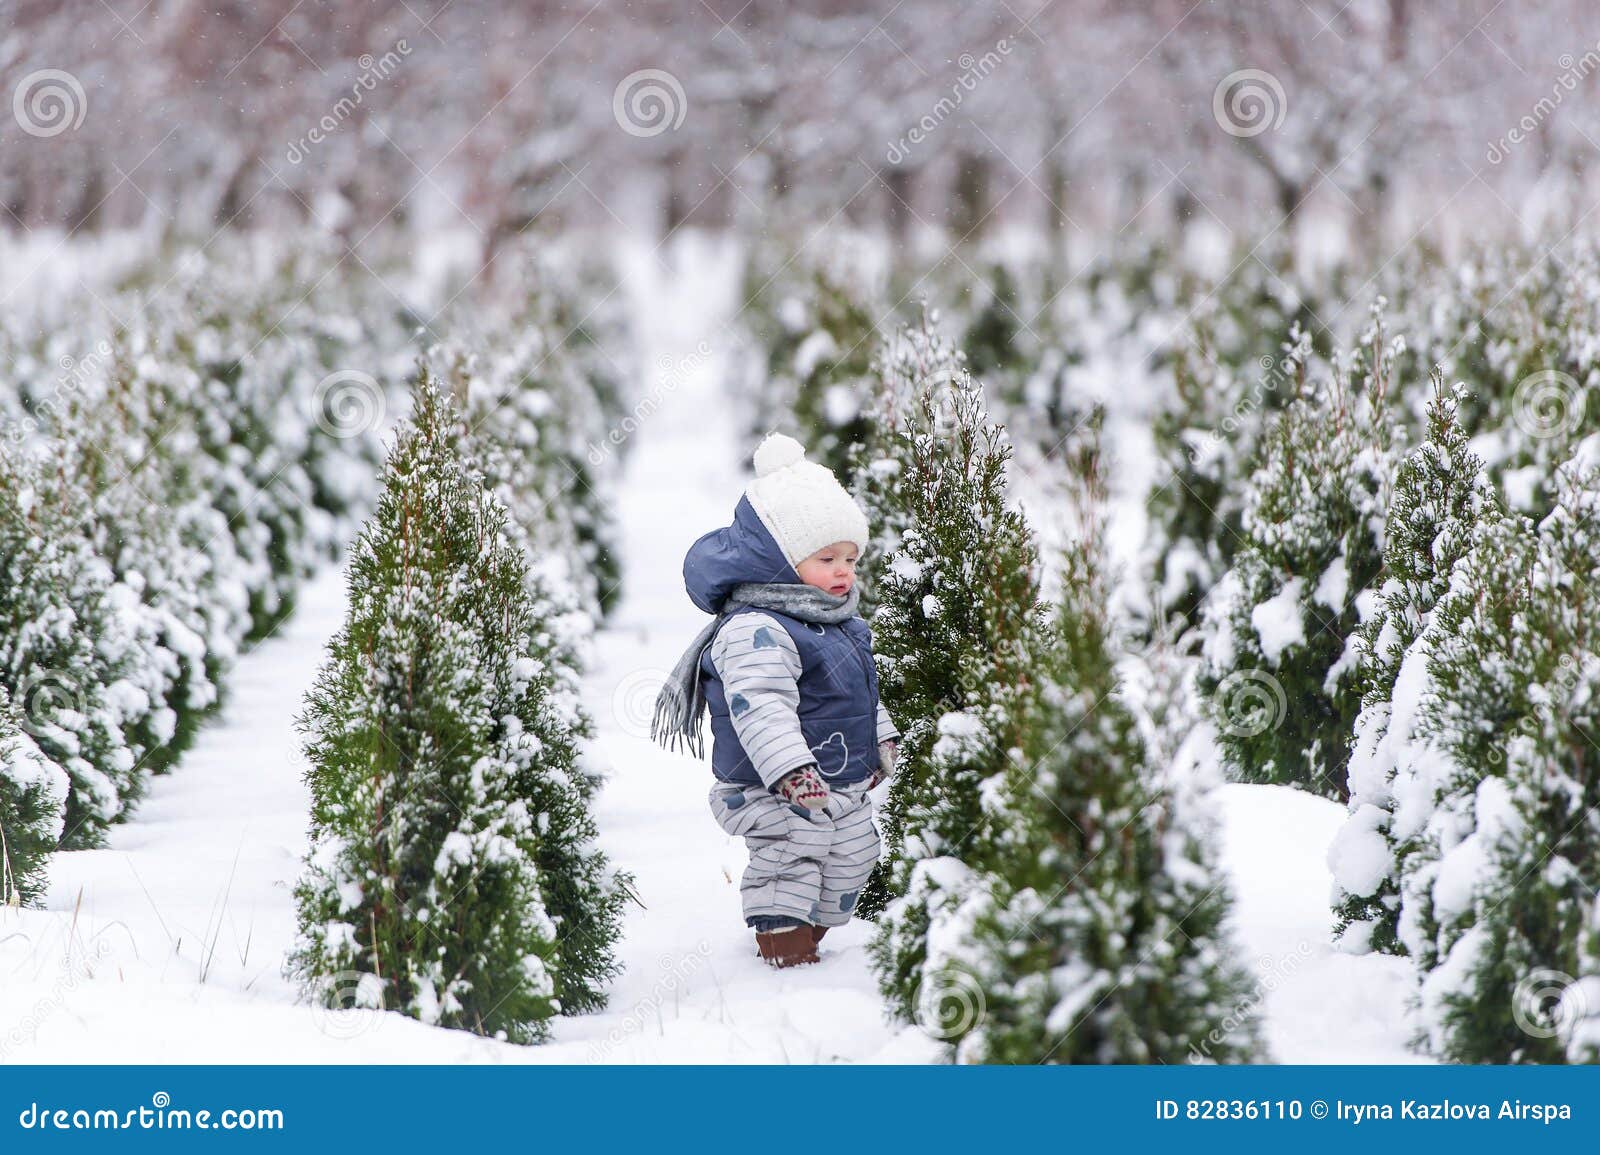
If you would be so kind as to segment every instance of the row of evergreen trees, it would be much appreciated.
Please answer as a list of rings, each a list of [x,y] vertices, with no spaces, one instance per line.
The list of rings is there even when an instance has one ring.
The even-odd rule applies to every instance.
[[[424,326],[373,279],[352,277],[314,240],[288,248],[219,241],[205,254],[158,254],[106,289],[108,336],[91,357],[68,358],[84,330],[57,323],[0,331],[7,389],[0,391],[0,671],[0,855],[5,903],[36,901],[51,850],[99,845],[110,822],[126,820],[153,771],[170,768],[220,701],[233,660],[292,611],[297,586],[323,561],[338,557],[374,508],[352,558],[352,617],[305,711],[312,740],[315,850],[298,892],[305,932],[293,965],[340,1001],[402,1008],[425,1019],[531,1041],[553,1011],[585,1011],[602,1003],[626,885],[594,850],[588,805],[601,778],[578,688],[593,623],[616,601],[620,576],[607,497],[616,462],[588,452],[620,418],[620,320],[596,271],[508,250],[494,301],[465,298]],[[378,477],[398,358],[443,328],[488,338],[489,358],[440,349],[460,411],[425,376],[410,430]]]
[[[1048,255],[926,256],[845,231],[752,246],[742,309],[749,367],[742,382],[753,430],[793,425],[806,443],[830,446],[826,460],[844,478],[854,469],[849,443],[866,435],[872,376],[866,351],[908,317],[907,302],[925,297],[939,304],[942,331],[966,353],[998,413],[1025,432],[1018,452],[1048,450],[1100,403],[1153,429],[1155,458],[1148,499],[1149,529],[1140,582],[1127,584],[1120,599],[1139,614],[1146,637],[1198,627],[1203,597],[1228,572],[1245,541],[1242,520],[1277,417],[1318,378],[1340,375],[1340,348],[1366,349],[1368,298],[1385,298],[1386,330],[1404,337],[1386,354],[1396,391],[1387,413],[1409,443],[1421,438],[1432,368],[1469,386],[1460,417],[1511,507],[1536,517],[1549,508],[1551,483],[1569,433],[1600,429],[1588,353],[1600,328],[1600,244],[1574,241],[1554,255],[1541,246],[1489,246],[1449,263],[1419,246],[1374,273],[1347,265],[1304,270],[1285,247],[1271,244],[1216,263],[1141,240],[1112,246],[1074,267]]]
[[[1591,441],[1554,473],[1551,511],[1538,521],[1508,511],[1467,440],[1458,412],[1464,391],[1441,388],[1430,410],[1428,437],[1404,462],[1397,476],[1379,607],[1358,638],[1366,695],[1355,735],[1350,816],[1331,853],[1341,934],[1350,948],[1409,955],[1421,974],[1422,1046],[1443,1058],[1472,1062],[1593,1062],[1600,1058],[1595,996],[1600,989],[1595,893],[1600,892],[1600,764],[1595,704],[1600,672],[1595,646],[1600,616],[1592,590],[1600,563],[1600,460]]]
[[[1075,1062],[1236,1061],[1260,1056],[1260,1041],[1247,1017],[1236,1014],[1250,994],[1224,926],[1230,899],[1216,860],[1202,791],[1167,770],[1171,730],[1141,725],[1140,711],[1118,682],[1119,636],[1110,618],[1101,537],[1097,434],[1082,447],[1077,471],[1087,513],[1079,543],[1066,559],[1058,604],[1041,601],[1038,549],[1026,521],[1007,501],[1010,446],[958,354],[927,323],[901,333],[880,356],[871,437],[858,450],[859,497],[888,540],[862,576],[871,600],[882,699],[905,733],[883,817],[887,853],[861,904],[880,923],[871,951],[886,1000],[896,1013],[953,1043],[963,1062]]]
[[[339,312],[294,309],[310,292],[309,266],[219,244],[210,254],[160,266],[163,274],[136,270],[108,307],[100,340],[85,308],[79,325],[10,331],[2,342],[0,424],[0,685],[7,691],[0,724],[7,752],[0,775],[0,836],[5,842],[6,901],[32,901],[41,893],[48,851],[101,846],[111,823],[126,819],[154,773],[170,769],[222,698],[228,669],[244,647],[281,621],[317,555],[335,550],[341,522],[359,511],[364,492],[341,479],[370,470],[377,430],[340,427],[320,382],[376,335]],[[374,379],[366,392],[381,407],[384,388]]]
[[[472,429],[473,406],[459,407],[424,367],[415,388],[413,411],[388,457],[376,511],[355,541],[347,574],[350,610],[304,708],[312,797],[312,847],[296,893],[301,935],[290,969],[331,1005],[383,1008],[517,1042],[537,1042],[555,1013],[578,1013],[603,1005],[629,884],[595,847],[590,805],[599,779],[581,752],[592,727],[575,698],[578,656],[562,623],[573,616],[578,595],[530,566],[528,525],[509,512],[501,493],[525,507],[544,490],[518,491],[525,472],[506,472],[507,445],[494,442],[491,423]]]
[[[1587,884],[1580,869],[1564,894],[1495,907],[1477,897],[1484,886],[1511,887],[1510,865],[1578,838],[1540,786],[1505,785],[1536,724],[1546,751],[1569,745],[1559,784],[1572,799],[1593,788],[1584,752],[1587,659],[1552,626],[1537,647],[1520,635],[1530,618],[1487,574],[1539,572],[1537,560],[1573,524],[1591,436],[1600,428],[1592,353],[1600,328],[1600,248],[1588,242],[1560,255],[1501,247],[1449,265],[1412,253],[1376,278],[1384,294],[1343,355],[1337,324],[1352,311],[1347,271],[1308,277],[1277,256],[1243,263],[1218,282],[1194,276],[1175,253],[1126,254],[1054,286],[1047,267],[994,265],[953,295],[937,269],[921,275],[951,313],[942,325],[985,371],[1001,413],[1054,443],[1114,382],[1123,419],[1152,422],[1159,464],[1150,491],[1142,632],[1198,652],[1198,683],[1230,776],[1303,788],[1350,804],[1351,817],[1332,854],[1342,944],[1410,954],[1424,973],[1425,1046],[1442,1055],[1506,1060],[1584,1054],[1583,1007],[1599,1005],[1591,927],[1574,914]],[[977,721],[938,723],[969,697],[982,703],[995,662],[980,657],[972,684],[950,675],[908,696],[910,765],[931,768],[933,747],[955,748]],[[885,808],[893,856],[925,828],[934,842],[910,847],[911,857],[941,862],[951,834],[897,793]],[[1581,620],[1588,607],[1577,560],[1548,567],[1539,614]],[[894,267],[871,282],[831,282],[882,327],[908,274]],[[849,467],[865,501],[901,485],[905,463],[878,447]],[[966,885],[944,864],[924,871],[905,910],[914,945],[941,887]],[[916,667],[918,637],[894,654],[895,600],[889,596],[879,631],[888,701],[897,663]],[[906,557],[875,583],[889,592],[918,574],[927,543],[911,531]],[[799,342],[818,292],[791,278],[785,303]],[[1561,975],[1551,1007],[1523,1007],[1520,978]],[[876,377],[930,371],[926,347],[874,368]],[[873,508],[891,548],[909,528],[894,499]],[[914,889],[881,871],[868,895],[869,912]],[[1494,920],[1554,908],[1539,935]],[[921,588],[910,618],[925,630],[942,598]],[[1483,567],[1478,605],[1445,595],[1468,582],[1474,563]],[[956,601],[951,619],[980,634],[973,603]],[[868,441],[898,425],[864,407]],[[915,949],[892,956],[908,980],[925,964]],[[966,803],[951,818],[962,833],[975,829]],[[1523,1028],[1552,1018],[1559,1031]]]
[[[1302,377],[1288,406],[1268,423],[1246,494],[1233,563],[1204,604],[1202,680],[1228,769],[1240,780],[1291,784],[1349,803],[1350,816],[1330,852],[1338,933],[1345,948],[1407,954],[1419,969],[1420,1047],[1459,1062],[1590,1061],[1599,1051],[1589,1007],[1600,977],[1593,949],[1596,879],[1588,839],[1599,783],[1591,745],[1593,512],[1597,439],[1571,330],[1557,343],[1548,317],[1529,307],[1522,330],[1491,345],[1493,361],[1460,361],[1487,380],[1447,388],[1437,368],[1415,445],[1393,381],[1419,366],[1405,341],[1385,338],[1380,305],[1362,355]],[[1538,305],[1551,310],[1552,284],[1533,277]],[[1571,285],[1558,316],[1576,322]]]

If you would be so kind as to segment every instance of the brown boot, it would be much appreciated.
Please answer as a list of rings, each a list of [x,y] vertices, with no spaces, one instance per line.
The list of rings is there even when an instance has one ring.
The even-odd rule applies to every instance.
[[[810,927],[813,943],[819,943],[827,932],[829,928],[825,926],[818,925],[814,925]]]
[[[759,955],[771,965],[781,968],[819,961],[813,937],[813,928],[809,926],[798,926],[771,932],[756,932]]]

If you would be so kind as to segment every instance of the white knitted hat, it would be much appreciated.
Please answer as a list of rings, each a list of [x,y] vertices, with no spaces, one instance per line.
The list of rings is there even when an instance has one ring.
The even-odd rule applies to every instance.
[[[868,523],[862,510],[827,467],[806,459],[804,447],[795,439],[779,433],[769,434],[755,452],[753,462],[757,478],[746,487],[746,497],[792,566],[796,565],[818,550],[834,542],[850,541],[864,552],[869,540]]]

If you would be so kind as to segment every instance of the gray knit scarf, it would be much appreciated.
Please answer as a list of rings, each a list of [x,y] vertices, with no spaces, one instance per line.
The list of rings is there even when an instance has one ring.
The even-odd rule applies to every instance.
[[[664,683],[656,699],[650,737],[669,751],[684,746],[698,758],[704,753],[700,724],[706,705],[699,668],[701,656],[729,614],[746,605],[775,610],[804,621],[836,624],[856,615],[860,586],[853,583],[848,593],[839,597],[805,583],[741,583],[734,585],[720,613],[691,641]]]

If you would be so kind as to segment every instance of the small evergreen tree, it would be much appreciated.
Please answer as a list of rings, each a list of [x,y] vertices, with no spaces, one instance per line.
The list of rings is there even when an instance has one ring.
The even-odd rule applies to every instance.
[[[1453,863],[1472,863],[1483,841],[1474,837],[1478,786],[1504,762],[1503,734],[1529,712],[1535,651],[1524,628],[1539,542],[1536,526],[1520,514],[1486,518],[1466,556],[1456,565],[1445,597],[1437,604],[1405,667],[1422,685],[1408,688],[1415,736],[1395,770],[1393,832],[1405,842],[1396,864],[1400,894],[1397,938],[1422,974],[1433,971],[1459,935],[1472,925],[1471,909]]]
[[[905,527],[897,549],[880,567],[874,646],[881,664],[880,697],[904,733],[882,818],[886,851],[861,900],[868,915],[884,912],[872,951],[885,996],[903,1015],[913,1014],[932,917],[957,897],[971,863],[982,861],[989,836],[981,799],[1002,777],[1021,736],[1048,622],[1039,601],[1036,548],[1023,516],[1006,504],[1006,466],[1010,450],[1000,427],[989,421],[981,387],[963,372],[947,380],[926,382],[890,442],[899,467],[897,483]]]
[[[308,699],[301,724],[309,738],[313,846],[297,891],[301,936],[291,964],[306,979],[324,984],[324,997],[402,1011],[426,1021],[525,1042],[542,1038],[550,1015],[603,1003],[625,890],[592,844],[594,829],[574,768],[573,738],[551,703],[551,671],[532,651],[540,629],[526,594],[525,560],[505,534],[506,514],[455,450],[456,418],[425,371],[417,387],[412,423],[388,458],[378,508],[353,547],[349,572],[351,612]]]
[[[145,775],[169,769],[192,743],[204,719],[220,700],[221,684],[248,626],[237,592],[222,584],[233,578],[231,538],[210,505],[191,464],[199,456],[190,398],[181,397],[149,362],[123,348],[102,388],[70,405],[63,465],[69,465],[87,501],[83,527],[125,593],[119,595],[119,613],[132,633],[137,650],[135,683],[150,705],[126,730],[139,765],[135,793],[142,793]]]
[[[1002,788],[983,795],[994,833],[993,854],[940,942],[951,943],[928,965],[930,989],[947,998],[967,981],[978,991],[974,1013],[940,1027],[963,1061],[1017,1063],[1131,1063],[1252,1060],[1261,1051],[1253,1020],[1236,1014],[1251,998],[1250,982],[1225,929],[1231,901],[1213,849],[1211,822],[1201,796],[1185,788],[1158,758],[1169,750],[1147,748],[1134,713],[1122,698],[1098,510],[1102,505],[1096,433],[1085,451],[1081,479],[1087,488],[1083,540],[1066,558],[1063,587],[1033,715]],[[923,1007],[923,1020],[936,1017],[937,1007]]]
[[[873,358],[874,390],[865,437],[855,444],[852,470],[854,495],[872,528],[873,545],[859,560],[857,572],[861,588],[861,613],[870,619],[875,609],[885,561],[897,552],[909,523],[910,507],[901,499],[903,459],[909,431],[918,425],[923,395],[933,399],[948,397],[951,383],[966,371],[964,355],[937,331],[938,313],[925,307],[918,323],[900,328],[881,343]]]
[[[1405,953],[1398,934],[1401,871],[1407,858],[1424,848],[1416,841],[1423,831],[1395,823],[1395,780],[1405,763],[1404,783],[1412,781],[1410,762],[1429,755],[1416,745],[1417,713],[1427,681],[1425,648],[1416,645],[1447,588],[1454,565],[1469,551],[1485,518],[1498,517],[1498,500],[1487,484],[1483,463],[1471,450],[1457,415],[1463,387],[1448,392],[1436,371],[1426,438],[1396,471],[1385,534],[1384,577],[1374,614],[1359,626],[1355,640],[1363,705],[1355,723],[1349,772],[1351,813],[1329,853],[1335,880],[1336,933],[1348,950]],[[1406,685],[1396,688],[1406,662],[1411,662]]]
[[[1313,352],[1310,338],[1292,326],[1286,348],[1241,366],[1228,361],[1207,328],[1196,322],[1187,342],[1170,358],[1173,398],[1153,415],[1152,427],[1159,472],[1147,503],[1151,530],[1146,552],[1157,595],[1151,612],[1179,633],[1198,622],[1205,594],[1228,571],[1244,538],[1241,524],[1250,471],[1269,418],[1305,387],[1305,373]]]
[[[1346,800],[1349,737],[1360,703],[1348,642],[1360,621],[1360,607],[1380,569],[1385,491],[1392,474],[1387,396],[1392,353],[1379,316],[1364,340],[1370,351],[1307,387],[1276,422],[1266,443],[1265,458],[1253,476],[1242,523],[1244,542],[1230,571],[1211,594],[1206,607],[1201,684],[1217,722],[1221,749],[1230,772],[1241,781],[1290,784],[1341,801]]]
[[[817,460],[832,469],[847,489],[853,487],[854,446],[868,436],[873,351],[878,341],[877,295],[851,252],[841,251],[825,259],[790,268],[790,258],[771,276],[753,267],[747,274],[746,325],[763,350],[750,413],[752,430],[760,434],[779,427],[796,433]]]
[[[83,526],[90,499],[75,479],[73,466],[59,441],[40,446],[43,453],[0,451],[0,677],[43,756],[66,771],[71,781],[61,839],[62,849],[87,849],[102,845],[107,828],[137,794],[138,760],[128,732],[130,722],[147,714],[151,702],[135,682],[139,675],[126,608],[133,597],[96,552]]]
[[[1483,535],[1430,624],[1433,685],[1423,716],[1423,726],[1448,757],[1452,772],[1438,783],[1430,826],[1434,846],[1407,878],[1402,933],[1426,972],[1422,983],[1423,1044],[1439,1057],[1462,1062],[1558,1062],[1592,1057],[1593,1037],[1578,1029],[1585,993],[1600,984],[1590,943],[1600,878],[1600,603],[1592,593],[1600,579],[1600,473],[1570,465],[1557,472],[1554,510],[1536,529],[1523,519],[1507,519]]]
[[[66,797],[70,783],[65,771],[43,756],[21,725],[2,686],[0,690],[0,907],[29,905],[37,899],[44,886],[47,861],[62,832]]]

